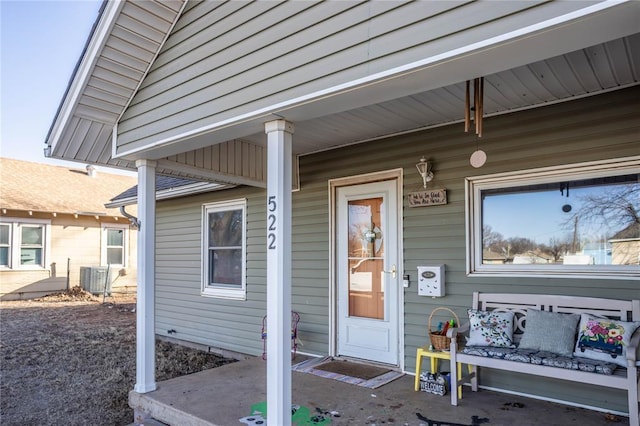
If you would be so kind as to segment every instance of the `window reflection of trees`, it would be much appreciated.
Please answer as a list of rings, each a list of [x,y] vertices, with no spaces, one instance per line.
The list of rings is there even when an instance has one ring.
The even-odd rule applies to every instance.
[[[530,231],[524,223],[520,235],[504,235],[494,229],[494,224],[485,219],[482,230],[483,264],[503,264],[516,263],[539,264],[640,264],[640,191],[639,174],[596,178],[558,183],[539,184],[513,188],[494,189],[483,191],[483,209],[486,202],[496,195],[506,196],[559,191],[558,195],[564,198],[561,208],[565,216],[564,220],[559,224],[549,223],[549,229],[553,229],[556,224],[560,228],[544,243],[527,236]],[[557,208],[557,204],[548,203],[543,205],[534,206],[536,212],[543,218],[551,208]],[[518,221],[518,213],[523,206],[514,205],[511,214],[514,221]]]
[[[210,213],[209,218],[209,239],[210,275],[209,282],[212,284],[228,284],[241,285],[242,250],[241,249],[243,228],[242,223],[242,210],[232,210]]]

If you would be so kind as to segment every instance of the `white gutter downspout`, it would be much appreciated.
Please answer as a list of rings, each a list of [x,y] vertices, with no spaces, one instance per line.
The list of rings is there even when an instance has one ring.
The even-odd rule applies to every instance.
[[[132,226],[134,226],[136,229],[140,229],[141,224],[140,220],[136,217],[125,211],[126,206],[122,205],[124,206],[120,206],[119,211],[120,209],[121,214],[129,220]]]

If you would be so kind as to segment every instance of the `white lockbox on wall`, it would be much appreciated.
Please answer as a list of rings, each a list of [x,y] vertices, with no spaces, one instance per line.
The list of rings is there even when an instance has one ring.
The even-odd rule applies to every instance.
[[[418,295],[437,297],[443,297],[445,294],[445,265],[433,265],[431,266],[418,266]]]

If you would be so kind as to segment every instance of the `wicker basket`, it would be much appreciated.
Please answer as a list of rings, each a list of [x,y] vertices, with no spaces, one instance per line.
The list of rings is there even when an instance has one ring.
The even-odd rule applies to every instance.
[[[431,324],[432,318],[435,312],[439,310],[444,310],[449,312],[453,316],[455,320],[456,326],[459,326],[459,319],[457,315],[451,309],[444,307],[436,307],[431,313],[428,320],[428,325],[429,335],[431,343],[435,350],[448,350],[450,346],[451,339],[445,335],[435,334],[435,331],[432,331]]]

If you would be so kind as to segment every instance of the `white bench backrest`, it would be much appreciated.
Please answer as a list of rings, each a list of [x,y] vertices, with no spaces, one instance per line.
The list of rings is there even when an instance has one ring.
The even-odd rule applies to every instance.
[[[587,313],[624,321],[640,321],[640,300],[626,300],[571,296],[557,295],[525,294],[495,293],[485,293],[473,292],[473,308],[478,310],[489,311],[495,310],[504,312],[511,311],[515,313],[514,328],[514,340],[518,343],[524,331],[527,309],[531,308],[539,310],[562,313]]]

